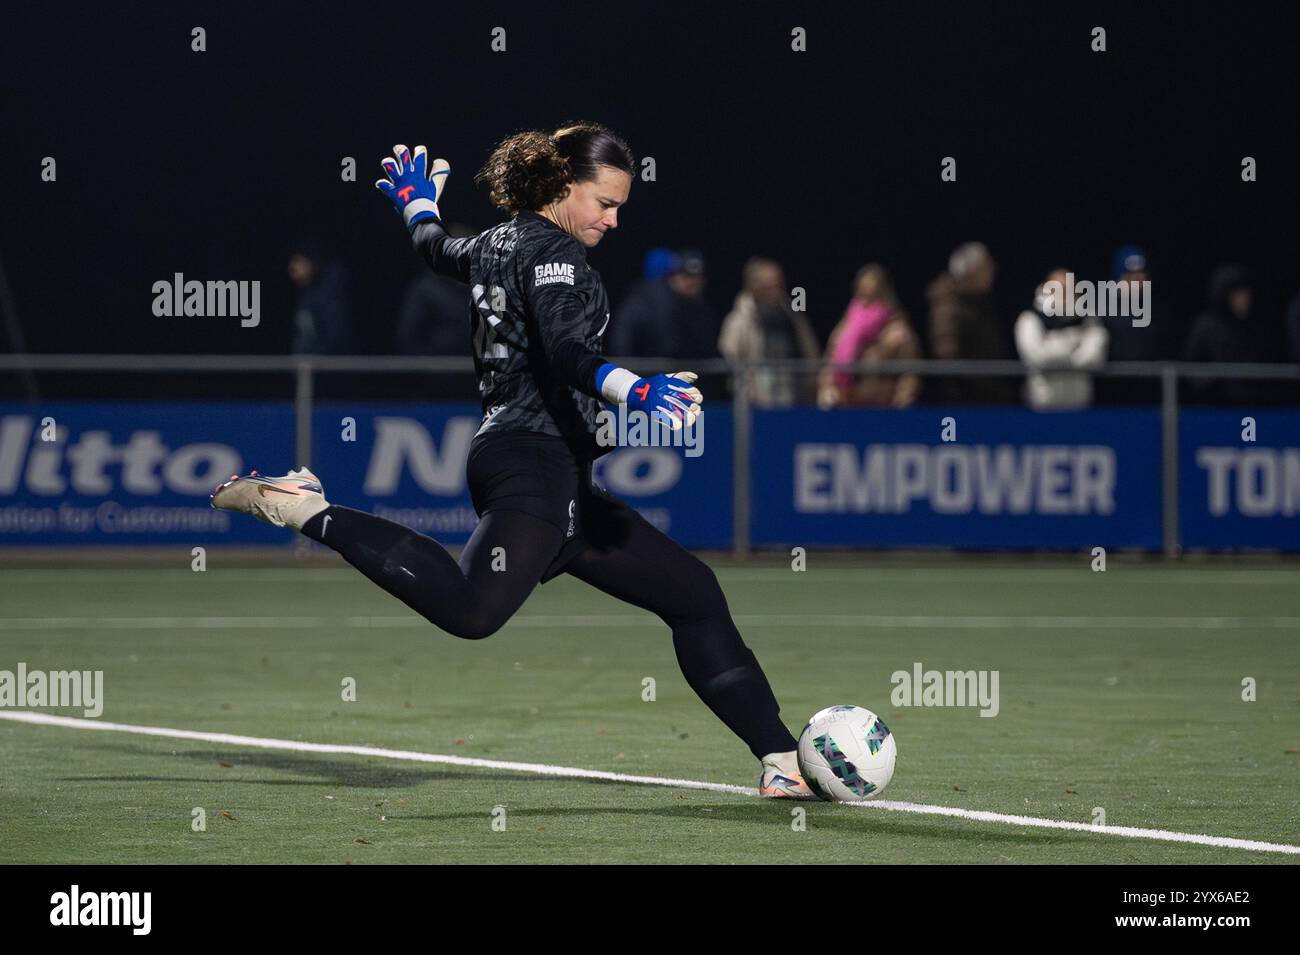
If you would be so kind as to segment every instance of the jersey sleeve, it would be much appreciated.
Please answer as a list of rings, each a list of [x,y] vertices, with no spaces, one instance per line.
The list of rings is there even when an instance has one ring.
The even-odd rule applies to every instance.
[[[470,268],[475,247],[480,237],[452,238],[436,218],[418,223],[411,232],[413,246],[434,272],[466,283],[470,282]]]
[[[588,305],[596,296],[596,279],[588,269],[584,252],[577,240],[566,234],[546,242],[524,259],[521,280],[528,307],[545,354],[553,370],[570,386],[593,397],[602,397],[595,385],[596,372],[606,360],[587,346]]]

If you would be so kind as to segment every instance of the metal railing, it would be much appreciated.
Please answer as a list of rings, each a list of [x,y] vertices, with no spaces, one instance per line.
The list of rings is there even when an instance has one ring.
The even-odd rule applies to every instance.
[[[318,373],[382,374],[387,373],[472,373],[474,363],[467,357],[425,356],[105,355],[0,354],[0,372],[170,373],[181,372],[226,373],[288,373],[294,375],[295,457],[301,463],[311,462],[311,424]],[[724,359],[686,360],[664,357],[614,358],[610,360],[640,368],[675,368],[685,364],[701,375],[725,375],[733,398],[733,470],[734,550],[739,557],[750,553],[750,469],[740,464],[748,461],[752,439],[752,406],[748,384],[756,370],[767,367],[814,375],[826,368],[871,375],[916,375],[927,378],[1023,377],[1034,370],[1014,360],[889,360],[874,362],[830,363],[815,359],[788,359],[757,362],[732,362]],[[1159,381],[1162,428],[1162,536],[1165,556],[1180,554],[1178,499],[1178,429],[1180,380],[1233,379],[1300,383],[1300,365],[1167,362],[1116,362],[1083,373],[1102,378],[1129,378]],[[1300,404],[1300,390],[1295,391],[1296,404]]]

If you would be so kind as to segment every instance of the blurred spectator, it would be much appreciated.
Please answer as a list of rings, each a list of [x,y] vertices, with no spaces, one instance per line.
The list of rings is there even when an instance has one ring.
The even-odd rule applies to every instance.
[[[1267,333],[1256,319],[1254,282],[1245,268],[1232,264],[1220,266],[1212,275],[1209,287],[1209,307],[1194,320],[1186,345],[1185,360],[1195,362],[1268,362],[1271,357]],[[1209,402],[1252,403],[1261,400],[1268,383],[1247,379],[1190,379],[1192,393]]]
[[[1132,315],[1106,315],[1104,321],[1109,337],[1108,361],[1152,361],[1156,359],[1154,320],[1144,327],[1134,327]],[[1150,279],[1147,255],[1141,248],[1135,245],[1126,245],[1117,250],[1114,257],[1112,273],[1114,280],[1140,287],[1140,283]],[[1148,309],[1147,317],[1153,316],[1149,309],[1152,303],[1148,298],[1146,302]]]
[[[646,326],[654,323],[649,317],[656,313],[653,303],[662,300],[667,276],[677,265],[677,254],[667,247],[653,247],[646,252],[643,262],[643,276],[616,308],[606,352],[611,356],[653,356],[654,346],[647,343]]]
[[[1110,314],[1104,316],[1103,322],[1108,333],[1107,361],[1153,361],[1157,359],[1158,326],[1154,321],[1150,294],[1145,299],[1149,323],[1142,327],[1134,327],[1132,315]],[[1158,385],[1148,378],[1108,377],[1096,381],[1098,400],[1114,404],[1128,404],[1147,403],[1158,397]],[[1149,262],[1144,250],[1136,245],[1125,245],[1115,251],[1112,266],[1112,277],[1114,281],[1130,284],[1130,300],[1140,287],[1140,283],[1150,280]]]
[[[462,356],[470,350],[471,324],[469,311],[471,300],[467,287],[459,281],[431,272],[421,260],[419,276],[408,285],[399,309],[395,340],[397,353],[409,355],[439,355]],[[452,224],[447,231],[452,237],[459,238],[474,235],[474,231],[462,224]]]
[[[652,282],[665,277],[673,270],[677,263],[677,253],[670,249],[662,247],[655,247],[648,250],[643,261],[643,277],[645,281]]]
[[[717,348],[730,361],[756,361],[777,359],[818,358],[818,341],[806,317],[791,308],[783,270],[775,261],[754,257],[743,268],[743,286],[736,298],[732,310],[723,321]],[[799,400],[804,392],[813,390],[802,386],[810,378],[787,369],[760,367],[750,377],[749,399],[759,406],[788,406]]]
[[[646,279],[637,285],[618,308],[611,330],[609,353],[616,356],[662,356],[681,359],[718,357],[716,342],[718,323],[716,314],[704,297],[706,282],[706,267],[704,257],[697,251],[687,250],[662,256],[667,250],[651,250],[646,259]]]
[[[871,263],[858,271],[854,284],[854,295],[841,320],[831,334],[825,355],[828,362],[867,362],[920,358],[919,342],[898,302],[889,274],[883,266]],[[860,374],[827,368],[819,376],[818,405],[823,408],[842,406],[908,407],[915,402],[920,386],[919,375]]]
[[[290,254],[287,266],[288,277],[299,291],[295,307],[292,352],[299,354],[347,354],[353,351],[352,319],[347,299],[347,281],[345,269],[340,263],[327,260],[319,241],[308,239],[296,244]]]
[[[1033,307],[1021,313],[1015,325],[1015,340],[1021,359],[1030,370],[1025,383],[1025,401],[1034,410],[1066,410],[1087,408],[1092,402],[1092,375],[1087,372],[1105,364],[1109,337],[1106,327],[1098,317],[1075,315],[1072,302],[1067,302],[1065,293],[1066,269],[1052,271],[1035,292]]]
[[[938,359],[1009,359],[1008,352],[992,295],[995,272],[995,264],[987,248],[980,242],[969,242],[958,247],[951,255],[947,271],[933,280],[926,291],[930,306],[929,334],[932,357]],[[942,394],[947,401],[958,403],[1007,403],[1013,400],[1013,390],[1008,382],[999,378],[953,376],[943,382]]]

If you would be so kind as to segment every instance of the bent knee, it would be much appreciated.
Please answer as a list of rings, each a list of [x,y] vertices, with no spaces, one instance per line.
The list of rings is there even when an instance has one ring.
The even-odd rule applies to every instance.
[[[455,619],[439,623],[434,621],[439,626],[455,637],[468,640],[479,640],[487,638],[497,632],[503,625],[505,621],[492,614],[483,613],[462,615]]]
[[[712,568],[691,554],[690,559],[674,569],[673,585],[666,603],[660,609],[660,615],[670,626],[681,623],[729,617],[730,613],[726,597]]]

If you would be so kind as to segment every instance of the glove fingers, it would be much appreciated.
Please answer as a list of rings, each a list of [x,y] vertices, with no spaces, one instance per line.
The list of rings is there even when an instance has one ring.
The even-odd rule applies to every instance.
[[[681,429],[682,425],[681,419],[675,414],[671,413],[662,407],[656,407],[653,412],[653,416],[665,425],[671,430],[676,431]]]
[[[666,404],[671,408],[677,408],[684,412],[689,411],[691,406],[688,403],[684,402],[672,394],[667,394],[662,397],[661,401]]]
[[[661,406],[655,410],[660,411],[667,411],[671,416],[669,422],[674,430],[679,430],[682,426],[689,427],[696,423],[701,409],[699,405],[686,406],[679,402],[675,402],[667,408]]]
[[[394,155],[396,158],[400,172],[405,172],[412,168],[411,165],[410,152],[407,146],[400,144],[396,144],[393,148]]]
[[[396,187],[394,183],[386,178],[375,181],[375,186],[391,198]]]
[[[446,179],[449,175],[450,169],[449,163],[444,159],[438,158],[433,160],[432,164],[429,168],[428,178],[435,186],[437,198],[441,199]]]
[[[691,386],[699,378],[695,372],[684,371],[671,374],[667,376],[669,386],[675,391],[697,402],[703,402],[703,395],[699,388]]]
[[[416,175],[421,179],[427,179],[427,148],[423,145],[418,145],[414,150],[412,154],[412,166]]]

